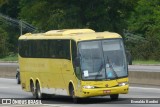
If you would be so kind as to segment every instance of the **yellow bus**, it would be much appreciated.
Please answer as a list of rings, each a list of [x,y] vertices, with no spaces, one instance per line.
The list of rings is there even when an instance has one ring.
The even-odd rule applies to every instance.
[[[26,91],[32,92],[35,97],[39,99],[43,97],[44,94],[65,95],[73,97],[74,101],[76,102],[78,98],[84,98],[98,96],[105,96],[109,95],[112,100],[118,99],[120,94],[127,94],[129,89],[128,78],[128,69],[123,41],[122,37],[119,34],[110,32],[96,32],[90,29],[66,29],[62,30],[54,30],[43,33],[39,33],[35,34],[28,33],[19,37],[19,63],[21,83],[22,89]]]

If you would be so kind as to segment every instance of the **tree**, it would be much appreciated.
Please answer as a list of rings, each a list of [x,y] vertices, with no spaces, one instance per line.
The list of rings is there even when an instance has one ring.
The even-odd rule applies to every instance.
[[[135,33],[146,34],[148,32],[150,32],[152,28],[153,29],[156,25],[158,28],[160,21],[159,23],[160,15],[160,10],[159,12],[160,6],[160,1],[158,0],[139,0],[138,4],[135,8],[134,13],[133,11],[130,19],[128,22],[129,22],[129,30],[132,31],[137,32]]]
[[[48,31],[46,30],[57,29],[78,28],[89,28],[93,29],[97,31],[113,31],[122,34],[123,28],[127,28],[126,21],[125,21],[128,16],[130,11],[132,11],[133,7],[135,4],[137,0],[129,0],[131,1],[125,0],[68,0],[70,1],[64,0],[28,0],[30,1],[24,0],[20,0],[20,7],[21,11],[19,15],[23,19],[39,28],[41,30]]]
[[[8,38],[7,37],[7,33],[5,31],[5,29],[4,31],[1,27],[0,30],[0,57],[2,57],[6,55],[7,55],[8,51],[8,46],[7,48],[8,43],[7,42]]]
[[[7,0],[0,0],[0,6],[1,6],[7,3],[9,1]]]
[[[0,0],[0,13],[2,13],[9,16],[13,18],[17,18],[18,16],[19,10],[18,5],[19,7],[19,0]]]
[[[139,0],[0,0],[0,12],[9,16],[13,18],[17,18],[21,20],[25,21],[33,25],[37,28],[38,28],[40,32],[44,32],[49,30],[60,29],[82,28],[90,28],[96,31],[107,31],[116,32],[122,34],[123,34],[123,29],[127,29],[127,20],[134,8]],[[7,32],[8,36],[9,46],[9,51],[15,51],[17,46],[17,41],[19,33],[18,28],[14,27],[10,28],[12,27],[7,26],[2,28]]]
[[[139,0],[137,4],[137,5],[132,13],[132,14],[128,22],[129,26],[128,28],[130,32],[131,32],[137,35],[140,35],[145,38],[148,42],[145,43],[143,47],[139,47],[138,45],[137,50],[137,52],[139,52],[138,50],[144,50],[143,52],[146,56],[141,59],[151,59],[160,60],[160,53],[159,49],[160,45],[160,38],[159,34],[160,34],[160,15],[160,1],[158,0]],[[130,47],[133,48],[135,47]],[[142,53],[141,55],[143,55]]]

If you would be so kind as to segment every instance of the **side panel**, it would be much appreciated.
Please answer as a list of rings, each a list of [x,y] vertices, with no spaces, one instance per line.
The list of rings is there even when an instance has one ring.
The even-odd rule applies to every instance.
[[[69,89],[68,91],[69,87],[69,83],[72,82],[73,85],[76,86],[77,84],[77,79],[75,74],[73,70],[72,63],[72,62],[68,60],[64,60],[63,63],[62,72],[63,80],[65,84],[64,90],[65,89],[66,89],[69,95]]]
[[[20,58],[19,62],[20,66],[21,79],[21,83],[24,88],[22,88],[26,91],[30,91],[30,79],[33,79],[35,85],[36,81],[36,80],[40,80],[39,81],[41,85],[42,93],[54,94],[61,95],[69,95],[68,90],[68,86],[70,81],[75,81],[75,76],[73,70],[71,66],[72,65],[70,60],[56,59],[47,59],[27,58]]]
[[[21,75],[22,87],[24,83],[24,90],[29,91],[30,91],[30,79],[33,78],[35,84],[36,79],[37,79],[41,80],[39,81],[41,85],[41,88],[60,88],[64,86],[64,84],[61,73],[61,66],[63,62],[63,60],[53,59],[31,58],[19,58],[20,71]]]

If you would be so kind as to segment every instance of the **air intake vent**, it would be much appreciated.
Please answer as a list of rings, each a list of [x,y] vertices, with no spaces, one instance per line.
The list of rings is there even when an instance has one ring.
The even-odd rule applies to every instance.
[[[77,34],[90,33],[94,33],[95,31],[91,29],[66,29],[62,30],[52,30],[45,33],[47,35],[58,36],[62,36],[70,34]]]

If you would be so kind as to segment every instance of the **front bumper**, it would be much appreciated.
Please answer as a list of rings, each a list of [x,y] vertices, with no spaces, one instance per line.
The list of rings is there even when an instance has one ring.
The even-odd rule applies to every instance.
[[[129,90],[129,85],[124,85],[126,86],[120,86],[108,88],[99,88],[89,89],[85,89],[83,88],[79,94],[78,97],[84,98],[87,97],[101,96],[105,96],[113,94],[127,94]]]

